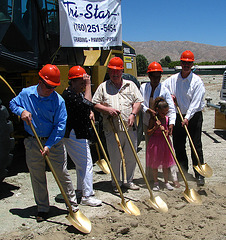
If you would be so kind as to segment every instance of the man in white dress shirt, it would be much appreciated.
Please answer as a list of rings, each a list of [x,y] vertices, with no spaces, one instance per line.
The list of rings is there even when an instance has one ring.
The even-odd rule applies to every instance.
[[[181,167],[186,171],[188,171],[188,158],[186,152],[186,137],[187,135],[183,125],[187,126],[198,155],[201,163],[203,163],[203,155],[201,137],[203,118],[202,111],[205,105],[203,98],[204,98],[205,90],[204,84],[200,77],[193,73],[191,69],[193,65],[194,59],[194,55],[191,51],[187,50],[182,53],[180,60],[182,68],[181,72],[173,75],[164,81],[164,86],[168,88],[173,98],[175,97],[184,119],[182,122],[178,113],[175,126],[173,130],[173,142],[177,158],[180,163]],[[204,177],[199,174],[194,169],[198,187],[199,186],[204,186],[205,182]],[[197,160],[192,150],[191,154],[193,165],[197,165]]]

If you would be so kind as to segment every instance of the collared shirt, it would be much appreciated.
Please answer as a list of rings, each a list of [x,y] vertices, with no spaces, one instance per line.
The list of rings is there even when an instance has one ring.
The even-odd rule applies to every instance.
[[[38,85],[37,85],[22,89],[18,96],[17,96],[10,101],[10,107],[11,111],[17,115],[21,116],[22,112],[26,110],[32,114],[32,122],[37,133],[38,137],[48,137],[45,146],[51,148],[55,144],[61,140],[64,135],[65,131],[67,116],[66,108],[65,103],[62,97],[56,92],[51,93],[49,97],[42,97],[38,95],[37,89]],[[24,127],[27,132],[31,135],[33,135],[31,128],[24,121]]]
[[[177,99],[178,105],[183,115],[185,115],[184,119],[185,118],[189,120],[193,117],[196,112],[201,111],[202,111],[205,105],[204,99],[205,89],[204,84],[200,77],[195,74],[192,71],[187,78],[182,78],[181,73],[179,73],[175,74],[168,78],[163,82],[163,85],[168,88],[171,94],[175,95]]]
[[[165,99],[169,106],[169,112],[167,115],[169,118],[169,124],[171,124],[175,125],[176,115],[175,107],[170,93],[168,89],[164,87],[160,82],[159,84],[156,88],[153,94],[153,100],[157,98],[158,97],[162,97]],[[140,90],[142,95],[144,99],[144,101],[141,105],[144,113],[143,116],[143,122],[147,127],[149,124],[150,115],[147,111],[147,110],[149,107],[149,102],[152,90],[152,87],[150,82],[147,83],[143,83],[141,86]]]
[[[120,111],[121,113],[122,118],[125,123],[126,126],[128,126],[128,119],[132,111],[133,104],[139,102],[143,102],[143,98],[139,90],[135,84],[131,81],[123,79],[122,85],[120,89],[116,88],[112,81],[108,80],[100,84],[95,93],[92,102],[95,104],[103,104],[103,105],[111,107]],[[107,120],[108,116],[109,115],[103,114],[103,122],[104,130],[108,132],[108,131],[112,131],[111,126],[108,119]],[[119,118],[115,117],[113,119],[116,130],[123,131],[123,127],[120,122]],[[128,129],[132,131],[132,128]]]

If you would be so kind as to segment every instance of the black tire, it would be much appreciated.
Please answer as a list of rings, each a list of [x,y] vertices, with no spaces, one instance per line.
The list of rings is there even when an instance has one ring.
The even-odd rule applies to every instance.
[[[1,183],[6,176],[7,172],[6,168],[9,166],[12,161],[13,157],[12,153],[11,153],[14,147],[15,143],[15,142],[14,138],[11,137],[11,133],[13,132],[13,125],[11,121],[9,119],[8,121],[9,113],[5,106],[1,104],[3,103],[2,102],[0,99],[0,181]]]

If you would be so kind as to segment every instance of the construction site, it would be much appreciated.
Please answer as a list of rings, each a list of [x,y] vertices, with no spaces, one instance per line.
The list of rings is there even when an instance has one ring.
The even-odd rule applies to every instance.
[[[50,169],[46,170],[50,204],[49,218],[41,222],[36,222],[36,215],[37,211],[32,190],[30,176],[26,163],[23,142],[25,135],[22,122],[18,117],[12,114],[8,106],[11,99],[15,97],[23,88],[36,84],[38,80],[38,72],[42,66],[48,63],[56,64],[61,73],[61,85],[55,89],[60,94],[68,85],[68,70],[75,65],[82,65],[91,77],[93,93],[100,84],[107,79],[107,67],[112,57],[119,57],[124,60],[124,78],[132,81],[139,87],[141,83],[150,81],[148,76],[137,77],[135,48],[122,40],[122,46],[98,47],[61,47],[59,43],[59,10],[58,1],[37,0],[33,1],[7,1],[3,0],[1,4],[0,19],[0,113],[1,124],[0,141],[1,145],[0,152],[0,240],[21,239],[25,240],[32,239],[42,240],[47,239],[92,239],[101,240],[124,239],[163,239],[167,240],[200,239],[217,240],[226,239],[226,177],[225,173],[226,163],[226,132],[225,105],[226,75],[212,73],[207,75],[200,75],[205,87],[206,106],[203,111],[203,118],[202,139],[204,158],[204,162],[210,170],[206,177],[204,186],[197,186],[190,154],[188,175],[178,172],[180,187],[170,191],[164,188],[164,180],[162,172],[159,173],[160,187],[160,192],[152,192],[142,171],[145,167],[146,153],[142,125],[142,114],[137,115],[139,145],[137,151],[138,165],[135,170],[134,183],[141,189],[134,191],[122,187],[122,192],[116,193],[112,191],[111,180],[111,174],[105,173],[98,163],[100,160],[107,161],[106,156],[98,152],[94,145],[92,150],[93,156],[93,185],[95,196],[103,202],[102,206],[96,207],[83,206],[79,203],[79,209],[87,218],[90,223],[90,227],[87,231],[80,227],[76,217],[72,213],[71,220],[64,218],[69,215],[65,205],[65,199]],[[69,158],[68,163],[68,171],[75,186],[77,178],[75,167]],[[91,31],[114,31],[114,25],[109,25],[101,28],[95,24]],[[133,214],[125,207],[128,202],[133,203],[132,208],[137,209],[137,214]],[[162,81],[169,77],[171,73],[162,74]],[[187,153],[191,152],[189,141],[186,142]],[[106,41],[100,38],[95,38],[92,42]],[[81,27],[76,25],[76,30],[80,31]],[[110,37],[107,41],[116,40]],[[95,14],[100,17],[97,13],[97,6]]]

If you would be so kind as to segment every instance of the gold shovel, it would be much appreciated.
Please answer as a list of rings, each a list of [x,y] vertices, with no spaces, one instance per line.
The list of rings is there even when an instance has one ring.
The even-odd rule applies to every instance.
[[[126,170],[126,166],[125,159],[121,144],[116,130],[113,122],[112,117],[108,118],[108,119],[110,123],[115,136],[116,141],[118,146],[122,161],[123,175],[123,183],[126,183],[127,177]]]
[[[96,163],[99,167],[105,174],[109,174],[110,172],[109,168],[105,160],[103,158],[102,160],[100,154],[99,150],[98,143],[95,143],[96,149],[98,156],[98,161],[96,161]]]
[[[201,164],[200,160],[194,145],[191,137],[189,133],[188,129],[186,125],[184,125],[184,127],[188,136],[190,143],[192,147],[194,153],[197,159],[198,164],[197,166],[193,166],[197,172],[201,175],[205,177],[211,177],[213,173],[212,169],[207,163]],[[180,116],[182,121],[184,120],[183,116],[177,103],[176,99],[175,98],[174,102],[176,106],[178,112]]]
[[[78,211],[74,213],[72,209],[71,205],[67,196],[61,184],[53,167],[47,155],[44,156],[44,157],[49,167],[52,172],[55,179],[60,189],[62,195],[64,199],[67,206],[68,206],[69,214],[66,218],[75,228],[84,233],[90,233],[91,231],[91,223],[89,219],[79,210]],[[30,127],[38,143],[41,150],[43,151],[44,149],[40,140],[36,132],[32,123],[31,123]]]
[[[160,196],[154,197],[149,184],[147,178],[145,174],[142,166],[132,142],[129,135],[125,125],[121,116],[121,114],[119,114],[119,118],[122,124],[126,134],[128,140],[130,144],[130,145],[135,157],[140,170],[146,184],[150,194],[150,199],[148,199],[150,203],[153,208],[160,212],[164,212],[164,213],[168,211],[168,207],[166,203],[162,200]]]
[[[187,180],[186,179],[181,167],[180,166],[175,154],[168,140],[164,131],[163,129],[162,132],[162,133],[164,137],[171,152],[172,156],[173,156],[178,168],[183,179],[185,184],[186,189],[185,190],[183,193],[183,195],[188,202],[191,203],[197,204],[201,204],[202,202],[200,195],[193,189],[189,189]],[[157,115],[156,117],[155,115],[156,121],[158,121]]]
[[[103,146],[97,131],[94,123],[93,120],[91,120],[92,126],[96,135],[100,146],[105,158],[109,168],[112,176],[115,182],[117,188],[119,192],[120,196],[122,200],[120,204],[120,205],[124,211],[125,212],[131,215],[135,215],[136,216],[140,215],[140,211],[134,203],[130,200],[126,202],[123,195],[122,191],[114,173],[109,160]]]

